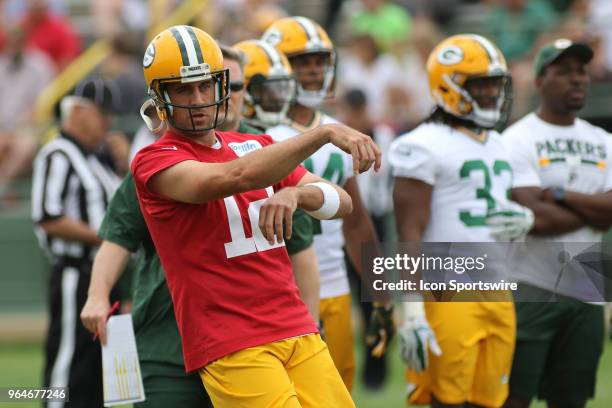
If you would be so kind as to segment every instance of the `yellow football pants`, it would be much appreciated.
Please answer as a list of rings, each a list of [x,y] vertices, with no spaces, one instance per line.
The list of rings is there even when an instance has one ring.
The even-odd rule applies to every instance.
[[[441,403],[452,404],[468,402],[486,407],[501,407],[508,395],[508,383],[515,343],[516,331],[516,320],[513,302],[426,302],[425,306],[426,316],[442,351],[442,355],[438,357],[429,352],[429,367],[424,373],[406,372],[410,391],[409,402],[415,404],[429,404],[432,393]]]
[[[323,330],[326,342],[333,361],[348,390],[352,391],[355,369],[351,312],[351,293],[340,296],[320,300],[320,318],[323,324]]]
[[[215,408],[328,408],[333,407],[342,408],[355,406],[334,365],[326,345],[317,333],[305,336],[292,338],[249,348],[228,355],[207,365],[199,371],[200,376]]]

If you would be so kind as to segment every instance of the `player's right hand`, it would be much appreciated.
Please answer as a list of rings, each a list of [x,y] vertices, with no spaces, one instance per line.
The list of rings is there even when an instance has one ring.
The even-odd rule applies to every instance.
[[[109,313],[111,309],[110,301],[108,297],[95,297],[89,296],[81,312],[81,320],[86,329],[93,333],[97,333],[100,339],[101,343],[105,345],[107,340],[106,333],[106,326]]]
[[[443,353],[438,344],[434,333],[425,317],[424,313],[416,312],[407,315],[403,325],[399,330],[401,356],[409,368],[419,372],[425,370],[428,366],[428,352],[431,351],[434,355],[439,356]]]
[[[363,173],[369,169],[374,164],[375,171],[379,171],[381,164],[381,151],[370,137],[347,126],[340,124],[327,125],[331,131],[330,142],[352,156],[353,160],[353,170],[355,174]]]
[[[267,199],[260,208],[259,215],[259,227],[263,235],[268,241],[271,246],[277,243],[283,242],[283,239],[290,239],[292,232],[292,217],[297,207],[298,201],[296,188],[288,187],[280,190]]]

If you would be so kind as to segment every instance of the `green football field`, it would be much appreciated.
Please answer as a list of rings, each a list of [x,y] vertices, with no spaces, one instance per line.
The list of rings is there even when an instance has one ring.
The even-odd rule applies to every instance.
[[[13,386],[35,387],[40,385],[41,381],[42,355],[42,348],[39,344],[19,345],[12,345],[0,344],[0,387]],[[357,406],[363,408],[395,408],[406,407],[403,402],[405,386],[403,364],[397,355],[397,351],[394,346],[391,351],[392,356],[388,381],[385,387],[382,391],[374,393],[368,392],[361,386],[360,378],[361,358],[361,347],[357,345],[358,370],[355,389],[353,395]],[[588,404],[588,408],[607,408],[612,407],[612,343],[606,339],[606,348],[600,364],[596,398]],[[0,407],[15,408],[30,408],[39,407],[39,404],[27,403],[0,403]],[[536,408],[543,408],[546,404],[531,404]]]

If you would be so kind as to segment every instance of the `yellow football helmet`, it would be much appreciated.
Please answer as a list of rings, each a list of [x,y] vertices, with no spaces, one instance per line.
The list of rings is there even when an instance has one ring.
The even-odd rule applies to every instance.
[[[274,46],[291,60],[292,58],[311,53],[323,53],[329,56],[327,65],[325,69],[324,80],[321,89],[313,91],[305,90],[298,82],[297,95],[297,103],[313,108],[321,104],[323,100],[331,95],[335,74],[336,54],[332,43],[328,35],[320,25],[306,17],[288,17],[279,20],[272,24],[262,35],[262,40]]]
[[[285,55],[269,44],[260,40],[247,40],[234,45],[234,48],[242,53],[244,57],[244,67],[246,94],[245,99],[245,109],[244,116],[266,127],[274,126],[286,120],[286,114],[295,95],[295,85],[290,64]]]
[[[490,41],[482,36],[470,34],[462,34],[450,37],[441,42],[431,53],[427,62],[430,92],[436,104],[447,113],[485,128],[494,128],[508,114],[511,96],[511,81],[505,58],[499,49]],[[483,78],[499,78],[500,91],[494,108],[484,108],[479,105],[476,99],[465,89],[468,81]]]
[[[156,107],[158,115],[161,120],[168,120],[171,125],[183,131],[201,131],[216,128],[225,118],[229,96],[229,71],[224,68],[221,50],[213,38],[203,31],[195,27],[180,25],[166,29],[155,36],[146,49],[143,61],[143,69],[149,95]],[[187,83],[207,80],[213,81],[215,92],[215,101],[209,104],[201,105],[180,105],[172,103],[165,89],[165,85],[171,82]],[[192,110],[205,108],[216,106],[213,124],[204,128],[196,128],[193,121]],[[174,108],[188,109],[191,121],[192,128],[185,128],[177,127],[172,118]],[[143,115],[143,119],[149,124],[150,120]],[[223,111],[223,118],[219,118],[219,111]]]

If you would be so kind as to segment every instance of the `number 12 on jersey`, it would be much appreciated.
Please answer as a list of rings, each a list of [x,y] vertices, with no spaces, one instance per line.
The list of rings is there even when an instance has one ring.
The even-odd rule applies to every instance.
[[[224,244],[227,258],[231,258],[256,252],[261,252],[285,246],[284,241],[270,245],[259,228],[259,215],[260,209],[266,200],[274,194],[273,187],[266,187],[267,198],[257,200],[249,203],[248,214],[252,232],[252,237],[247,238],[242,221],[242,217],[237,202],[233,196],[224,198],[224,202],[228,218],[231,241]]]

